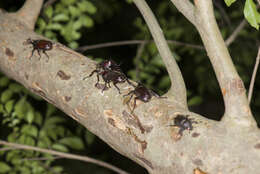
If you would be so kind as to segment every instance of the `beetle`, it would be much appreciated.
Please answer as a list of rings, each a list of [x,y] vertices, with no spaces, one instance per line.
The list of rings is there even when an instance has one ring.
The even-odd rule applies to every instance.
[[[88,76],[83,78],[83,80],[84,80],[89,77],[90,77],[95,73],[97,73],[97,77],[99,82],[99,75],[101,75],[103,71],[113,71],[122,72],[120,66],[121,65],[119,65],[115,62],[112,60],[105,60],[101,62],[96,65],[96,69],[91,72],[89,76],[88,74]]]
[[[42,51],[48,58],[49,61],[49,57],[48,54],[45,52],[51,50],[53,47],[53,43],[47,40],[33,40],[29,38],[26,42],[32,44],[33,48],[32,53],[30,57],[30,59],[33,55],[35,50],[37,50],[38,53],[40,57],[39,56],[39,61],[41,57],[40,51]]]
[[[153,96],[157,97],[158,98],[165,98],[167,97],[162,97],[157,94],[153,91],[147,88],[143,85],[140,83],[138,83],[138,87],[137,85],[134,90],[130,91],[128,94],[124,95],[124,97],[130,95],[131,95],[130,99],[127,101],[127,105],[130,102],[134,94],[136,97],[134,99],[134,105],[132,110],[131,112],[132,114],[136,106],[136,100],[140,100],[146,103],[147,102],[149,102]]]
[[[119,87],[118,88],[117,83],[123,83],[126,81],[129,85],[134,86],[128,79],[126,75],[121,71],[120,65],[115,62],[112,60],[105,60],[100,63],[96,65],[96,69],[91,72],[90,75],[87,76],[82,79],[84,80],[90,77],[95,73],[97,74],[97,82],[95,85],[96,87],[101,85],[98,85],[100,80],[99,77],[100,76],[102,77],[105,83],[104,87],[102,88],[102,92],[106,89],[111,87],[110,85],[111,81],[113,84],[117,89],[120,95],[121,93]]]
[[[178,132],[181,136],[184,130],[189,130],[189,131],[193,130],[193,125],[191,124],[196,123],[198,123],[192,119],[189,118],[189,115],[177,115],[174,119],[174,125],[170,125],[170,126],[174,126],[179,127],[179,132]]]
[[[109,70],[114,71],[122,72],[120,66],[120,64],[118,64],[114,61],[110,59],[109,60],[105,60],[98,64],[97,65],[97,69]]]
[[[128,83],[128,84],[132,85],[132,84],[125,75],[126,74],[120,73],[122,72],[112,71],[103,71],[101,74],[102,77],[105,82],[105,87],[103,88],[106,88],[108,84],[109,89],[111,87],[110,84],[111,81],[113,84],[117,89],[120,95],[121,93],[119,87],[115,84],[120,83],[124,83],[126,80]],[[102,91],[103,93],[103,90]]]

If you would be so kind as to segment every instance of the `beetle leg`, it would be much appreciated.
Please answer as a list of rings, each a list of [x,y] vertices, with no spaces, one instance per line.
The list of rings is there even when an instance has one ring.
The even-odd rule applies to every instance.
[[[131,113],[133,113],[135,109],[136,105],[136,101],[138,98],[139,97],[135,97],[134,100],[134,105],[132,110]]]
[[[134,91],[133,89],[132,91],[131,91],[127,94],[123,95],[123,97],[125,97],[135,92]]]
[[[120,95],[121,93],[119,87],[116,85],[117,84],[113,82],[113,84],[117,89],[119,93]]]
[[[126,79],[126,80],[128,84],[136,88],[136,86],[128,80],[127,76]]]
[[[149,90],[150,94],[152,94],[152,96],[154,96],[158,98],[166,98],[168,97],[164,97],[160,96],[152,90]]]
[[[35,50],[35,49],[34,47],[31,54],[31,56],[29,58],[30,60],[33,55]]]
[[[39,61],[41,57],[40,50],[38,49],[36,49],[38,53],[39,57],[40,55],[39,59]]]
[[[48,57],[47,62],[49,61],[49,57],[47,53],[46,53],[44,49],[43,52],[47,57],[47,59]]]
[[[87,76],[82,79],[85,80],[85,79],[91,77],[94,73],[99,73],[98,72],[97,70],[93,70],[90,75]],[[99,81],[99,77],[98,77],[98,81]],[[97,76],[99,75],[97,74]]]
[[[126,104],[130,104],[129,103],[131,100],[133,96],[133,93],[130,98],[126,103]]]

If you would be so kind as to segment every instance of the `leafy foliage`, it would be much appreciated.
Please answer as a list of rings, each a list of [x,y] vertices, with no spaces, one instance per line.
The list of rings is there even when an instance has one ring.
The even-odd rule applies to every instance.
[[[247,20],[250,24],[250,25],[258,30],[259,29],[260,21],[260,14],[257,10],[255,2],[252,0],[246,0],[244,8],[244,15]],[[229,6],[237,0],[225,0],[226,5]]]
[[[64,152],[69,152],[72,150],[83,150],[85,147],[84,139],[80,138],[78,133],[69,130],[66,125],[67,121],[57,109],[48,103],[45,111],[36,109],[33,100],[37,100],[34,95],[33,95],[23,87],[16,83],[11,81],[4,76],[0,75],[0,87],[3,92],[1,93],[0,108],[0,113],[3,117],[1,126],[5,126],[8,131],[2,135],[6,136],[8,141],[11,142],[44,148],[52,148],[52,149]],[[0,173],[23,173],[28,174],[32,173],[43,174],[55,174],[63,171],[63,167],[54,164],[54,156],[37,152],[20,150],[16,150],[4,151],[0,151]],[[40,159],[42,158],[46,158],[44,161],[40,160],[32,160],[35,159]],[[92,134],[85,130],[86,134],[94,135]],[[37,102],[42,102],[41,100]]]
[[[44,35],[49,38],[55,40],[60,36],[64,39],[71,48],[77,48],[78,46],[77,40],[82,36],[80,31],[84,28],[90,28],[94,26],[94,22],[90,15],[95,14],[97,10],[93,3],[87,0],[78,0],[80,1],[73,0],[61,0],[53,6],[49,6],[45,11],[44,9],[43,17],[38,19],[37,25],[38,27],[37,32]]]

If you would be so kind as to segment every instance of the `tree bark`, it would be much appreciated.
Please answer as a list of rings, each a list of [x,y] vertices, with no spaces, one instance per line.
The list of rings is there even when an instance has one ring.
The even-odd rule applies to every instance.
[[[30,45],[23,44],[28,38],[35,39],[47,39],[39,36],[13,15],[0,11],[0,68],[6,75],[20,83],[28,89],[56,106],[96,135],[118,152],[143,166],[152,174],[189,174],[199,169],[210,174],[219,173],[228,174],[247,173],[254,173],[259,169],[260,153],[260,136],[258,128],[253,125],[247,129],[241,129],[239,126],[206,119],[205,117],[190,112],[177,102],[167,99],[162,99],[154,98],[148,103],[137,102],[137,107],[132,115],[129,108],[125,103],[125,99],[123,95],[128,93],[132,88],[125,83],[119,86],[123,94],[119,95],[116,89],[113,87],[103,93],[95,87],[96,80],[95,76],[82,80],[86,76],[95,69],[95,62],[58,43],[54,43],[54,48],[46,53],[50,56],[49,62],[47,58],[43,53],[40,61],[37,53],[30,59],[32,49]],[[179,130],[177,127],[169,126],[174,124],[173,120],[178,114],[185,115],[197,122],[193,124],[194,130],[190,131],[185,130],[182,136],[178,134]]]

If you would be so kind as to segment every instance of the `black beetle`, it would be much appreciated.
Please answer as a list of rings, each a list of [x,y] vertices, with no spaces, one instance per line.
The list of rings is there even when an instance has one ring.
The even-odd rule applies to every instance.
[[[138,87],[137,85],[134,90],[130,91],[128,94],[124,95],[124,97],[130,95],[131,95],[130,99],[127,101],[127,105],[130,102],[134,94],[136,97],[134,99],[134,104],[133,108],[131,112],[133,113],[134,110],[136,106],[136,101],[137,99],[142,101],[145,102],[149,102],[153,96],[157,97],[158,98],[165,98],[167,97],[162,97],[157,94],[153,91],[149,89],[148,89],[144,86],[142,84],[138,83]]]
[[[120,94],[121,94],[120,90],[116,84],[119,83],[123,83],[127,80],[128,84],[134,86],[128,79],[125,74],[121,71],[120,67],[121,66],[117,64],[112,60],[105,60],[100,63],[96,65],[96,69],[91,72],[91,74],[86,77],[83,78],[83,80],[90,77],[95,73],[97,74],[97,82],[95,86],[100,86],[99,83],[99,76],[103,76],[102,77],[105,83],[104,87],[102,88],[102,92],[107,88],[109,87],[110,89],[110,82],[114,83],[113,84],[117,89],[119,93]]]
[[[42,51],[48,58],[49,61],[49,57],[46,52],[47,51],[51,50],[53,47],[53,46],[52,42],[51,42],[47,40],[33,40],[29,38],[28,40],[27,38],[27,43],[29,43],[33,45],[33,48],[32,53],[30,57],[30,59],[33,55],[35,50],[37,50],[38,53],[40,57],[39,58],[40,60],[41,56],[40,51]]]
[[[184,130],[189,130],[189,131],[193,130],[193,126],[192,125],[193,123],[197,123],[196,121],[192,121],[194,120],[192,119],[187,118],[190,116],[188,115],[177,115],[174,119],[174,125],[170,125],[170,126],[174,126],[179,127],[179,132],[178,132],[181,136]]]

